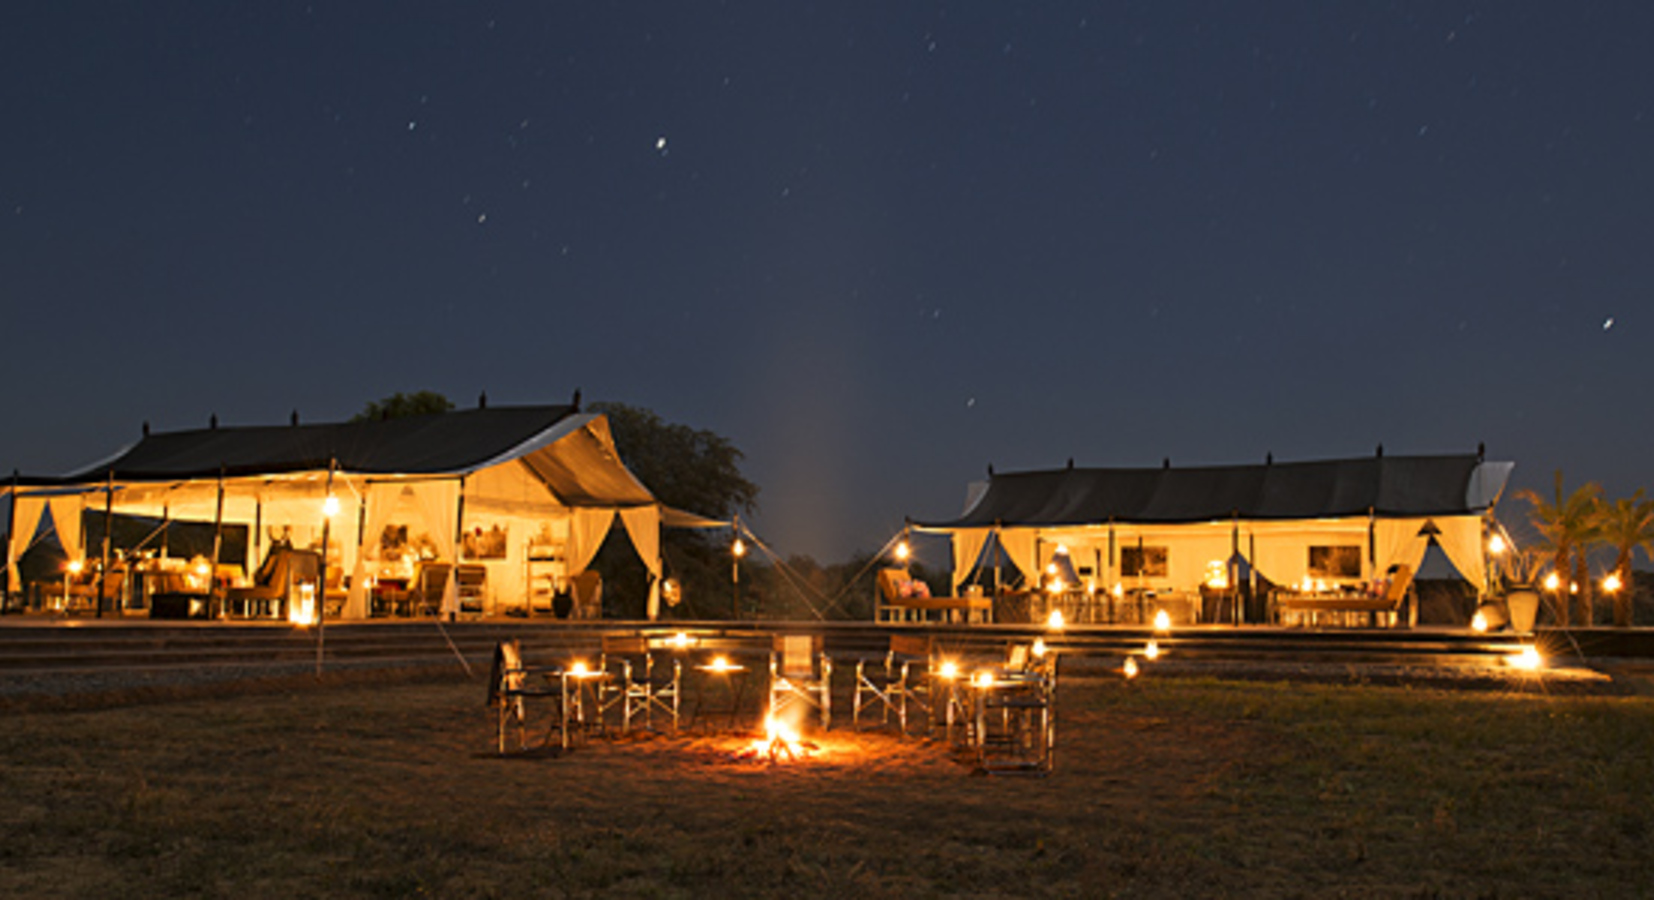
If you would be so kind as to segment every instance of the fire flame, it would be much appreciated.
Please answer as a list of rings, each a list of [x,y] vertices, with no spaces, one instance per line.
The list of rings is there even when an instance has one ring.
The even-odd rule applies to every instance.
[[[757,757],[767,757],[771,763],[803,759],[806,749],[797,730],[772,714],[765,717],[765,736],[755,740],[749,749],[749,753]]]

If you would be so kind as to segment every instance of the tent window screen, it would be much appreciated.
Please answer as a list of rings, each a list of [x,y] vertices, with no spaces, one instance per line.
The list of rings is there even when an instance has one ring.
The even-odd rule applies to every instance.
[[[1351,545],[1337,545],[1333,546],[1309,546],[1308,572],[1311,577],[1320,578],[1359,578],[1361,574],[1361,550],[1359,546]]]
[[[1122,575],[1126,577],[1165,577],[1168,573],[1168,548],[1163,546],[1121,547],[1120,565]]]

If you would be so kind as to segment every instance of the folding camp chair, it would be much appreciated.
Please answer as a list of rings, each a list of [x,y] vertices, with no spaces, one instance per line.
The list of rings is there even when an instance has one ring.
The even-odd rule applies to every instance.
[[[634,718],[641,715],[647,727],[653,728],[652,715],[655,708],[671,716],[672,731],[678,730],[679,723],[682,671],[681,660],[672,659],[669,666],[663,661],[658,668],[644,636],[622,636],[605,634],[602,639],[602,655],[601,666],[611,677],[600,685],[599,707],[604,710],[617,705],[621,708],[622,733],[629,732]]]
[[[859,727],[860,715],[864,708],[879,706],[881,724],[888,724],[891,712],[895,712],[902,733],[907,733],[910,701],[929,713],[929,692],[927,682],[932,640],[928,636],[898,634],[890,636],[889,650],[878,660],[857,660],[855,672],[855,690],[853,704],[853,725]]]
[[[996,670],[982,670],[973,674],[969,683],[974,703],[972,738],[979,770],[991,774],[1010,773],[1043,775],[1049,773],[1054,763],[1056,732],[1056,658],[1053,653],[1036,654],[1028,644],[1014,644],[1008,650],[1004,666]]]
[[[497,644],[494,654],[486,704],[497,710],[499,753],[503,755],[507,751],[506,736],[508,723],[514,719],[517,725],[519,751],[526,749],[526,702],[528,698],[549,699],[556,705],[556,714],[541,746],[548,745],[553,731],[566,730],[566,721],[562,704],[563,689],[558,679],[562,673],[558,667],[528,666],[524,664],[519,642],[514,639]]]
[[[769,717],[778,716],[794,702],[818,706],[823,731],[830,727],[830,708],[831,660],[822,650],[822,638],[818,635],[775,635],[770,661]]]

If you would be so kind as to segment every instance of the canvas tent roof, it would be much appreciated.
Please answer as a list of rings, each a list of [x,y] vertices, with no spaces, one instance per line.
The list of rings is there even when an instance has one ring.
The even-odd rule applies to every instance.
[[[1004,526],[1059,526],[1106,522],[1175,524],[1239,518],[1252,520],[1333,518],[1357,515],[1412,516],[1468,514],[1483,511],[1496,500],[1514,463],[1483,461],[1479,456],[1470,455],[1396,456],[1253,465],[1172,468],[1072,468],[991,475],[987,488],[959,519],[917,522],[920,527],[944,529]]]
[[[518,458],[567,506],[626,506],[654,504],[654,497],[619,460],[605,417],[580,413],[570,405],[485,408],[375,421],[279,426],[227,427],[152,434],[108,460],[63,478],[64,483],[96,483],[112,476],[116,482],[159,482],[268,475],[324,470],[331,464],[342,472],[387,476],[460,476]]]
[[[372,421],[276,426],[226,427],[151,434],[109,460],[68,476],[67,480],[87,481],[105,478],[112,469],[117,480],[168,480],[219,476],[221,466],[231,476],[326,469],[331,458],[341,469],[365,473],[433,474],[468,470],[538,435],[576,412],[568,406],[486,408]]]

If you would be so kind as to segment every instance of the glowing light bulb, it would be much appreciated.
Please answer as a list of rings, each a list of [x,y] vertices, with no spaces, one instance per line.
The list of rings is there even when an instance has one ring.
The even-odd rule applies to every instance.
[[[1507,657],[1507,664],[1514,668],[1526,671],[1533,671],[1543,667],[1544,659],[1535,646],[1529,645],[1516,654]]]

